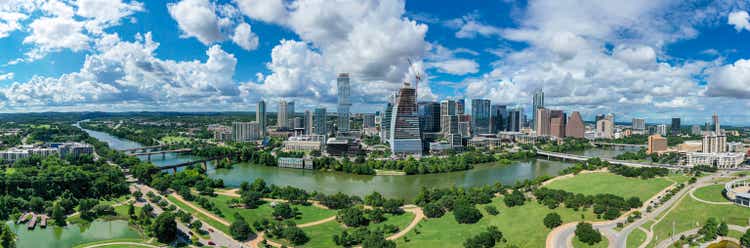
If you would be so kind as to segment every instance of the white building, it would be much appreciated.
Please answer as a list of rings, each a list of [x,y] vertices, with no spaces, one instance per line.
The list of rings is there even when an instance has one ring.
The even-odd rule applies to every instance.
[[[718,168],[719,169],[731,169],[736,168],[742,164],[745,160],[745,153],[720,153],[688,152],[686,155],[686,165],[689,167],[700,165],[706,165]]]
[[[258,122],[255,121],[251,122],[232,122],[232,137],[235,142],[246,142],[258,140],[260,136],[260,131]]]
[[[302,158],[298,158],[280,157],[282,158],[278,158],[278,167],[285,168],[305,169],[309,169],[310,170],[314,169],[312,160]]]
[[[668,135],[667,134],[667,126],[664,124],[660,124],[656,126],[656,132],[661,135],[664,136]]]
[[[292,136],[287,140],[283,142],[285,151],[300,151],[304,152],[313,151],[320,151],[324,148],[325,136],[321,135],[303,135],[301,136]]]

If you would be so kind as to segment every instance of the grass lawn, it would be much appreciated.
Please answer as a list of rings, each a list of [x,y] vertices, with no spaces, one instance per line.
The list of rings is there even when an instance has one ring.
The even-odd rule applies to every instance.
[[[151,242],[151,243],[146,240],[140,239],[112,239],[110,240],[105,240],[87,243],[74,246],[74,248],[79,248],[86,247],[94,245],[110,243],[117,242],[128,242],[146,244],[156,245],[158,246],[163,244],[155,243]],[[104,246],[97,246],[100,247],[112,248],[117,247],[133,247],[133,245],[106,245]]]
[[[608,246],[608,241],[606,237],[602,236],[602,240],[600,242],[596,243],[593,245],[589,245],[578,240],[577,236],[573,238],[573,247],[578,248],[607,248]]]
[[[229,235],[229,226],[224,225],[217,221],[199,212],[178,200],[173,197],[172,195],[168,195],[167,198],[170,202],[170,203],[176,205],[180,209],[189,213],[193,216],[207,223],[225,233]],[[209,227],[204,227],[205,229]]]
[[[659,223],[654,228],[654,239],[649,245],[652,247],[662,240],[669,237],[672,230],[672,223],[674,223],[675,230],[678,233],[695,228],[701,227],[709,217],[713,217],[720,221],[726,221],[727,223],[742,226],[747,226],[750,219],[750,209],[734,205],[715,205],[702,203],[695,200],[686,194],[680,201],[678,206],[674,209]],[[650,226],[644,226],[645,229]]]
[[[671,179],[677,182],[678,183],[685,183],[689,181],[691,177],[684,174],[670,174],[667,178]]]
[[[738,231],[730,229],[729,232],[728,236],[739,240],[744,234],[743,232]]]
[[[168,144],[179,143],[188,143],[190,142],[190,138],[179,136],[165,136],[161,138],[161,141]]]
[[[724,189],[724,184],[714,184],[716,185],[711,185],[699,188],[695,190],[694,194],[697,198],[708,201],[717,202],[728,202],[728,200],[724,197],[722,193]]]
[[[397,240],[397,247],[463,247],[463,243],[466,239],[486,230],[486,228],[493,225],[498,227],[509,243],[497,245],[502,248],[510,243],[522,247],[544,247],[549,229],[544,226],[543,219],[548,213],[555,212],[560,214],[564,223],[581,220],[581,215],[587,220],[596,220],[591,210],[577,212],[571,209],[561,207],[552,210],[533,201],[528,201],[522,206],[508,208],[502,201],[502,197],[493,198],[493,203],[485,205],[493,205],[499,210],[500,214],[493,216],[486,213],[483,205],[476,206],[484,216],[477,224],[460,224],[456,222],[452,212],[446,214],[440,218],[424,220],[419,226],[406,235],[406,239],[402,238]]]
[[[631,232],[627,238],[627,247],[630,248],[636,248],[640,246],[646,239],[647,238],[647,234],[643,231],[638,228],[636,228]]]
[[[553,189],[559,189],[575,193],[580,193],[586,195],[592,195],[608,193],[627,198],[635,196],[645,201],[668,186],[673,183],[663,178],[642,179],[638,178],[633,178],[621,176],[610,173],[586,173],[584,174],[579,174],[573,177],[558,180],[544,186]]]
[[[273,209],[269,203],[264,204],[255,209],[234,208],[230,208],[227,202],[234,198],[227,196],[219,195],[215,197],[208,197],[223,214],[225,219],[230,222],[234,222],[234,214],[238,213],[245,218],[245,219],[250,225],[256,221],[264,218],[273,219],[272,215]],[[296,205],[292,206],[297,208],[301,214],[296,218],[294,219],[295,223],[300,224],[321,220],[335,215],[336,211],[319,208],[312,206]]]

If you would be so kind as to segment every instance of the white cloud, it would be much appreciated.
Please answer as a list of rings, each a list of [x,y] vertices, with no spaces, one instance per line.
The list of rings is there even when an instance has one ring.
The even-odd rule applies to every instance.
[[[730,13],[728,17],[728,24],[733,25],[736,31],[742,31],[743,29],[746,30],[750,31],[750,15],[745,11],[735,11],[731,13]]]
[[[270,23],[284,24],[286,22],[288,14],[286,8],[281,0],[234,0],[242,12],[249,17],[255,19]]]
[[[180,29],[184,32],[183,37],[194,37],[204,44],[208,45],[214,42],[221,41],[226,38],[222,33],[219,26],[219,19],[215,12],[215,7],[207,0],[183,0],[177,3],[170,3],[166,5],[172,18],[176,20]]]
[[[710,96],[725,97],[743,98],[747,99],[750,98],[750,60],[740,59],[733,64],[729,64],[718,68],[712,72],[708,79],[709,84],[705,93]]]
[[[456,75],[463,75],[477,73],[479,65],[474,60],[466,59],[450,59],[452,60],[447,60],[435,62],[428,63],[429,66],[437,68],[441,72]]]
[[[248,24],[243,22],[236,27],[234,35],[232,37],[233,42],[239,46],[246,50],[255,50],[258,46],[259,42],[259,38],[256,34],[252,32],[251,26]]]
[[[0,11],[0,39],[7,37],[11,34],[10,33],[21,28],[19,21],[25,20],[28,16],[24,14],[20,13],[12,12],[4,12]]]
[[[469,39],[474,38],[479,35],[486,37],[500,36],[502,32],[500,28],[485,24],[482,23],[477,20],[478,19],[477,15],[471,14],[472,15],[467,15],[460,18],[453,19],[446,22],[445,25],[452,28],[459,29],[454,35],[458,38],[467,38]]]
[[[10,73],[0,74],[0,81],[8,80],[12,80],[14,77],[14,73],[12,72],[8,72]]]
[[[656,54],[652,47],[646,46],[618,46],[614,52],[614,57],[628,64],[632,68],[645,68],[652,67],[656,62]]]
[[[681,97],[676,97],[671,100],[663,102],[656,102],[653,104],[657,107],[662,108],[686,108],[690,107],[693,108],[697,107],[696,104],[695,100],[691,98]]]
[[[89,32],[96,33],[102,33],[104,28],[120,24],[120,20],[125,17],[129,16],[139,11],[143,11],[143,4],[135,1],[133,1],[126,3],[121,0],[78,0],[76,3],[77,8],[76,15],[86,18],[91,18],[86,22],[86,27]]]
[[[90,39],[87,35],[83,34],[83,27],[84,23],[75,20],[69,17],[43,17],[33,21],[29,26],[33,32],[23,40],[24,43],[31,43],[36,45],[41,51],[45,52],[57,49],[69,49],[73,51],[80,51],[88,48]]]

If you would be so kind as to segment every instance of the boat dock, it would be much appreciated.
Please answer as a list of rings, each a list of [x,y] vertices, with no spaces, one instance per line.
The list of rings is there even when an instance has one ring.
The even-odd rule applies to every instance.
[[[23,223],[27,221],[28,221],[29,217],[34,214],[30,213],[25,213],[23,214],[19,217],[19,218],[17,222],[17,224]]]
[[[46,215],[41,215],[40,218],[41,219],[40,223],[40,227],[42,228],[46,228],[47,224],[48,216]]]
[[[27,226],[29,230],[30,228],[30,230],[35,228],[37,220],[37,216],[32,213],[32,215],[31,219],[28,223]]]

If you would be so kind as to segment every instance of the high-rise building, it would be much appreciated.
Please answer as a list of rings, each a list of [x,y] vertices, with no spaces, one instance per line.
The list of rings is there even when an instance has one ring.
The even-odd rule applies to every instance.
[[[265,101],[262,100],[257,103],[256,116],[256,120],[258,124],[260,131],[259,136],[264,138],[267,134],[266,127],[267,127],[266,106]]]
[[[312,112],[309,110],[305,110],[304,115],[304,133],[307,135],[312,135],[313,133],[314,120]]]
[[[677,118],[672,118],[671,123],[671,127],[670,129],[672,134],[675,135],[680,134],[681,126],[681,119],[676,117]]]
[[[314,113],[313,119],[314,125],[314,133],[319,135],[323,135],[326,136],[328,132],[327,133],[326,108],[319,107],[321,108],[315,108]]]
[[[712,117],[715,131],[714,129],[714,131],[716,135],[717,135],[721,134],[721,130],[719,120],[718,114],[715,111]]]
[[[605,115],[603,114],[599,114],[601,115],[596,115],[595,118],[595,122],[599,122],[597,121],[601,120],[605,118]]]
[[[691,135],[701,135],[702,133],[702,131],[699,125],[692,125],[691,128]]]
[[[574,111],[568,119],[568,120],[565,127],[565,137],[582,138],[584,138],[585,130],[585,126],[581,116],[579,112],[575,111]]]
[[[288,128],[288,120],[289,116],[288,107],[288,102],[284,100],[280,100],[278,104],[277,117],[277,128],[283,130]]]
[[[260,131],[259,130],[259,126],[257,121],[251,122],[232,122],[232,137],[235,142],[246,142],[256,140],[259,138]]]
[[[702,141],[702,152],[707,153],[722,153],[726,152],[726,136],[722,135],[717,135],[712,132],[708,132],[704,134]]]
[[[337,127],[339,132],[349,132],[350,126],[350,108],[351,104],[350,99],[350,79],[348,73],[339,73],[337,80],[338,108],[337,106],[338,116],[338,123]]]
[[[422,132],[432,133],[441,132],[441,122],[440,124],[441,116],[441,107],[439,103],[435,102],[420,102],[418,108],[420,125]]]
[[[471,112],[472,110],[471,119],[471,131],[472,135],[486,134],[490,133],[490,107],[491,105],[490,100],[484,99],[472,99],[472,105]]]
[[[662,152],[667,150],[667,139],[658,134],[655,134],[648,137],[648,145],[647,154],[657,153]]]
[[[399,93],[394,105],[391,119],[390,144],[392,153],[398,155],[417,155],[421,156],[422,152],[422,145],[417,104],[416,99],[416,89],[412,87],[408,82],[405,82]]]
[[[566,137],[566,124],[567,120],[566,115],[563,111],[559,110],[551,110],[550,113],[550,136],[560,138]]]
[[[638,131],[643,132],[645,129],[645,119],[639,118],[633,118],[632,121],[632,130],[634,131]]]
[[[661,134],[659,135],[666,136],[667,134],[667,126],[664,124],[660,124],[656,126],[656,133]]]
[[[363,115],[363,128],[375,128],[375,114],[369,114],[369,113]]]
[[[614,138],[614,115],[612,114],[607,114],[604,118],[597,121],[596,124],[596,138],[610,139]]]
[[[464,115],[466,114],[465,109],[465,99],[457,99],[455,105],[456,103],[456,114],[459,115]]]
[[[440,118],[441,132],[445,134],[448,133],[448,129],[449,129],[448,125],[450,117],[451,116],[455,116],[457,115],[456,110],[457,103],[453,100],[443,100],[440,104]]]
[[[515,132],[519,132],[523,126],[525,121],[523,115],[523,109],[519,107],[511,109],[508,113],[508,121],[507,130],[510,131]]]
[[[386,142],[390,142],[390,136],[391,122],[393,110],[393,105],[396,99],[397,94],[395,93],[390,96],[383,112],[381,123],[380,135],[381,141]]]
[[[496,104],[491,106],[490,121],[490,133],[495,133],[506,130],[507,119],[508,113],[505,105],[500,105]]]
[[[534,126],[536,126],[536,117],[537,109],[542,108],[544,108],[545,105],[544,100],[544,93],[542,88],[538,88],[534,91],[533,96],[533,101],[532,112],[534,115],[533,123],[534,121]]]
[[[539,136],[548,136],[551,134],[550,125],[550,110],[542,107],[540,108],[536,108],[535,110],[534,121],[536,133]]]

